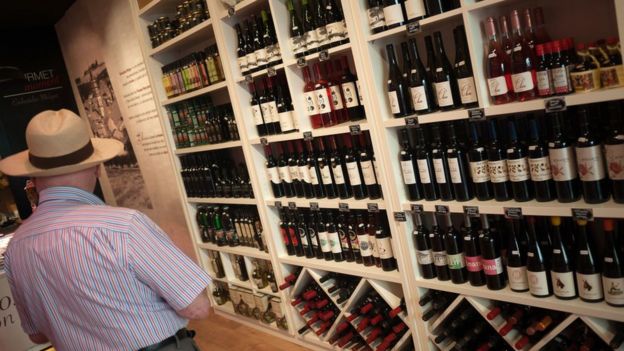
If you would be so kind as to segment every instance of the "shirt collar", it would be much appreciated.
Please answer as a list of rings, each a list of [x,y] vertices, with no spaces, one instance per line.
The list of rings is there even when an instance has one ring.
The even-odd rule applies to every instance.
[[[93,194],[75,187],[63,186],[57,186],[44,189],[39,194],[39,204],[49,201],[72,201],[94,205],[106,205],[103,201]]]

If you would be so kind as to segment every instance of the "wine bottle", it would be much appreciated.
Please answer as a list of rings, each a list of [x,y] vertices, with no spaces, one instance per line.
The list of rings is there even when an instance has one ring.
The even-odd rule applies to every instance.
[[[508,123],[508,133],[509,143],[506,152],[508,172],[513,194],[514,200],[520,202],[528,201],[533,199],[534,194],[533,184],[530,179],[529,163],[528,162],[527,151],[522,144],[519,143],[515,123],[511,119]]]
[[[355,259],[351,245],[350,239],[348,235],[348,224],[345,215],[340,212],[336,219],[338,235],[340,240],[340,245],[342,250],[342,254],[344,258],[347,262],[353,262]]]
[[[261,108],[265,122],[270,133],[271,134],[280,134],[281,132],[279,113],[278,114],[276,99],[274,92],[274,88],[273,77],[268,77],[266,80],[266,84],[264,84],[264,91],[263,98],[261,98]]]
[[[267,170],[267,176],[271,183],[272,192],[275,198],[279,198],[285,196],[283,185],[279,174],[277,162],[273,156],[272,149],[270,145],[265,145],[264,150],[266,158],[266,161],[265,165]]]
[[[305,32],[305,36],[306,50],[304,54],[308,55],[319,51],[319,39],[316,30],[317,26],[316,22],[316,18],[309,0],[301,0],[301,4],[303,13],[303,28]]]
[[[243,32],[239,23],[235,24],[235,28],[237,35],[237,39],[238,43],[237,48],[237,63],[242,76],[248,71],[247,63],[247,59],[245,49],[245,41],[244,37]]]
[[[332,166],[330,160],[330,156],[326,152],[324,145],[324,141],[322,137],[316,138],[317,144],[317,162],[320,172],[321,178],[321,182],[324,188],[325,197],[331,199],[338,197],[337,189],[332,172]]]
[[[378,228],[377,221],[378,217],[377,216],[373,217],[369,217],[369,222],[367,227],[367,231],[369,236],[369,241],[371,245],[372,259],[376,267],[381,267],[381,263],[378,250],[376,238],[376,233]]]
[[[264,45],[261,40],[264,26],[263,27],[262,19],[254,14],[252,14],[251,19],[253,27],[253,31],[252,44],[254,49],[254,53],[256,61],[256,66],[254,71],[258,71],[266,68],[268,63],[267,58],[267,54],[266,49]]]
[[[488,162],[488,171],[491,182],[493,186],[494,198],[498,201],[506,201],[510,199],[512,192],[508,174],[507,160],[504,152],[499,145],[498,141],[495,121],[490,120],[488,124],[489,129],[490,144],[487,148]]]
[[[415,241],[417,261],[420,268],[421,276],[426,279],[431,279],[436,277],[436,271],[434,266],[432,249],[429,243],[428,236],[428,232],[425,226],[423,225],[421,215],[420,213],[414,213],[413,217],[414,223],[414,231],[412,232]]]
[[[587,230],[587,221],[583,219],[577,219],[577,229],[575,241],[576,245],[576,261],[575,261],[577,285],[579,290],[579,295],[582,300],[588,302],[601,302],[604,298],[602,287],[601,276],[596,260],[593,247],[591,247],[588,241]]]
[[[372,250],[371,243],[369,238],[368,229],[371,220],[374,220],[374,214],[369,212],[369,219],[368,223],[359,220],[356,230],[357,239],[360,247],[360,252],[364,266],[370,266],[374,265],[372,254]]]
[[[606,202],[609,198],[609,192],[604,165],[605,165],[601,144],[597,137],[590,129],[586,107],[582,106],[577,111],[580,130],[575,149],[576,153],[577,167],[583,190],[583,195],[585,202],[592,204]]]
[[[400,156],[400,161],[404,184],[407,188],[408,200],[413,201],[422,199],[422,191],[417,176],[418,173],[414,155],[410,145],[407,129],[402,129],[400,132],[401,147]]]
[[[468,274],[468,280],[472,286],[482,286],[486,284],[485,277],[483,270],[481,253],[478,241],[478,237],[472,228],[471,217],[467,214],[466,214],[463,225],[461,229],[461,234],[463,238],[463,245],[465,253],[465,257]]]
[[[325,14],[324,0],[316,0],[314,12],[316,28],[315,29],[318,40],[319,51],[327,50],[330,46],[330,43],[326,25],[327,25]]]
[[[622,255],[619,250],[614,225],[614,221],[611,219],[603,219],[603,227],[604,233],[607,239],[603,261],[603,271],[602,280],[604,291],[605,301],[610,305],[619,307],[624,306],[624,271]]]
[[[604,140],[605,148],[605,155],[609,176],[612,186],[612,190],[613,200],[617,203],[624,203],[624,130],[621,118],[621,102],[610,102],[607,106],[609,113],[609,136]]]
[[[373,34],[378,33],[385,30],[385,21],[383,8],[382,4],[382,0],[368,0],[368,6],[367,13],[369,26]]]
[[[488,37],[487,72],[487,80],[489,93],[495,105],[512,102],[514,100],[513,87],[511,76],[511,67],[509,63],[508,57],[497,36],[497,21],[492,17],[487,17],[485,25],[486,33]]]
[[[437,31],[434,34],[434,38],[435,50],[433,79],[437,104],[441,110],[449,110],[461,107],[461,102],[458,85],[457,78],[447,57],[442,40],[441,32]]]
[[[336,4],[335,0],[325,0],[325,15],[326,29],[330,47],[334,47],[349,42],[344,16],[340,7]]]
[[[327,217],[326,228],[330,247],[332,255],[334,261],[339,262],[344,261],[344,257],[342,249],[340,237],[336,223],[336,222],[331,211],[327,213]]]
[[[303,190],[304,197],[308,199],[314,198],[314,189],[312,183],[310,168],[308,166],[308,155],[304,152],[303,145],[301,140],[297,140],[297,149],[299,156],[297,164],[299,171],[300,180]]]
[[[252,116],[257,132],[259,136],[263,136],[267,135],[267,127],[264,120],[262,112],[260,98],[257,93],[255,85],[253,82],[250,82],[248,86],[251,97],[250,101]]]
[[[410,23],[421,20],[421,19],[425,18],[426,14],[426,10],[424,0],[405,0],[404,3],[406,18],[406,23]]]
[[[447,124],[447,135],[449,142],[445,151],[449,167],[450,176],[454,194],[456,201],[467,201],[473,198],[472,182],[470,176],[469,164],[466,153],[462,146],[458,143],[453,123],[452,121]]]
[[[465,108],[472,108],[478,106],[478,102],[477,95],[471,63],[464,26],[460,25],[453,29],[455,45],[456,49],[454,69],[459,91],[461,104]]]
[[[519,220],[508,219],[507,222],[511,233],[510,234],[508,240],[507,263],[507,273],[510,289],[517,292],[524,292],[529,290],[529,285],[527,273],[527,261],[526,257],[527,245],[527,239],[522,237],[524,232],[521,230]]]
[[[338,119],[334,107],[329,83],[326,79],[321,69],[321,64],[320,62],[313,65],[314,72],[317,79],[314,88],[315,88],[316,100],[318,104],[318,111],[320,118],[323,127],[327,127],[332,126],[338,123]]]
[[[359,135],[360,143],[358,161],[361,168],[363,180],[367,190],[368,197],[372,200],[381,198],[381,188],[377,180],[374,164],[374,156],[372,153],[372,148],[367,145],[368,141],[364,133]]]
[[[446,249],[448,267],[450,272],[451,281],[456,284],[462,284],[466,282],[468,277],[468,272],[466,268],[465,256],[463,246],[463,242],[461,239],[460,233],[453,227],[450,215],[448,212],[445,216],[445,222],[446,229],[443,236],[445,251]]]
[[[555,185],[552,176],[550,165],[550,160],[548,154],[548,150],[541,140],[536,119],[529,119],[529,126],[528,159],[531,179],[535,190],[535,199],[539,202],[552,201],[556,196]]]
[[[481,216],[482,228],[479,235],[479,241],[481,252],[483,269],[486,276],[486,283],[489,290],[499,290],[505,288],[505,277],[500,252],[499,244],[492,232],[490,230],[490,226],[488,220],[487,215],[483,214]]]
[[[403,11],[401,3],[403,1],[397,0],[383,0],[383,10],[385,25],[385,30],[390,29],[401,26],[405,24],[405,20],[403,15]]]
[[[416,157],[419,176],[423,189],[425,199],[430,201],[439,199],[439,194],[435,178],[434,168],[432,154],[429,147],[426,142],[423,127],[420,126],[416,128],[417,142]]]
[[[393,253],[391,241],[390,233],[381,226],[375,232],[377,248],[381,262],[381,266],[384,271],[389,271],[396,270],[397,266],[396,264],[396,260]]]
[[[277,145],[278,152],[281,154],[277,162],[277,166],[283,190],[284,190],[284,197],[291,198],[295,196],[293,181],[291,177],[290,172],[288,161],[288,155],[282,146],[279,142]]]
[[[409,41],[409,50],[411,54],[411,68],[408,76],[408,80],[411,99],[413,109],[416,113],[421,114],[432,112],[436,110],[435,99],[432,88],[433,84],[420,58],[415,38],[411,38]],[[413,0],[417,2],[422,0]]]
[[[442,281],[447,281],[451,279],[447,261],[447,254],[445,250],[444,245],[442,234],[438,226],[436,215],[434,212],[432,215],[432,226],[431,230],[429,234],[429,239],[431,244],[436,272],[438,279]]]
[[[291,238],[290,233],[289,235],[288,219],[286,215],[286,210],[282,209],[279,214],[280,221],[279,223],[280,233],[282,237],[283,243],[286,248],[287,254],[291,256],[295,256],[295,250]]]
[[[552,51],[550,63],[550,70],[551,70],[554,93],[558,95],[564,95],[572,92],[572,84],[570,78],[570,66],[566,57],[563,53],[563,42],[560,40],[556,40],[552,42]]]
[[[573,149],[562,132],[561,123],[561,117],[560,113],[556,113],[551,117],[552,127],[552,139],[548,142],[550,164],[551,170],[555,184],[558,202],[572,202],[578,200],[582,194],[579,191],[580,185],[577,176],[575,157]]]
[[[296,227],[297,235],[300,245],[297,245],[300,247],[298,256],[302,256],[311,257],[311,242],[308,236],[309,232],[305,214],[303,211],[298,211],[296,214]]]
[[[520,22],[519,14],[517,10],[513,10],[511,14],[511,18],[513,38],[513,48],[511,56],[512,66],[511,64],[512,81],[514,92],[518,101],[525,101],[533,99],[537,97],[536,86],[536,76],[534,55],[531,48],[522,33]]]
[[[331,171],[338,196],[342,199],[346,199],[351,197],[351,188],[347,181],[347,173],[346,164],[344,158],[340,153],[336,145],[336,141],[334,136],[329,137],[330,146],[330,150],[331,154],[329,159],[331,167]]]
[[[305,85],[304,86],[304,92],[303,96],[305,101],[307,114],[310,118],[311,126],[314,129],[323,127],[323,122],[320,115],[319,108],[319,104],[317,96],[315,87],[315,83],[311,74],[308,65],[302,68]]]
[[[403,77],[403,75],[398,65],[393,45],[389,43],[386,47],[388,63],[388,82],[387,86],[388,92],[389,104],[392,114],[396,117],[403,117],[409,115],[411,111],[409,99],[408,87]],[[400,9],[400,4],[398,4],[398,5]]]
[[[337,123],[343,123],[348,121],[349,119],[348,111],[345,105],[345,100],[342,94],[340,86],[340,78],[336,74],[342,70],[339,66],[335,71],[331,61],[325,61],[325,70],[327,73],[327,82],[330,95],[331,102],[337,119]],[[336,63],[339,64],[338,60]]]
[[[551,64],[552,46],[550,42],[545,44],[539,44],[535,46],[537,62],[536,63],[536,70],[537,92],[540,97],[546,97],[551,96],[556,92],[553,85]]]
[[[349,217],[348,230],[348,235],[350,242],[351,251],[353,252],[354,259],[356,263],[362,263],[362,259],[360,245],[358,238],[358,234],[357,229],[360,223],[363,223],[364,221],[362,213],[358,212],[356,215],[352,215]]]
[[[290,20],[290,39],[291,49],[294,54],[297,58],[305,56],[306,51],[306,33],[303,26],[301,21],[297,14],[293,5],[293,0],[287,0],[286,4],[289,12]]]
[[[470,173],[475,195],[477,199],[482,201],[489,200],[493,197],[493,190],[489,175],[487,164],[488,164],[487,153],[484,146],[480,143],[479,130],[479,123],[470,123],[470,134],[471,146],[468,152],[468,157],[470,169]]]
[[[309,171],[311,183],[314,191],[314,196],[319,199],[325,197],[325,190],[322,182],[322,178],[319,167],[318,163],[318,159],[315,151],[312,145],[312,141],[307,139],[307,163]]]
[[[450,176],[449,165],[446,154],[444,151],[444,145],[442,145],[438,124],[432,124],[431,129],[432,137],[431,152],[438,191],[442,200],[449,201],[454,199],[453,188],[450,181]]]
[[[279,45],[271,17],[271,13],[264,10],[261,11],[261,15],[265,30],[263,34],[263,41],[267,51],[267,67],[271,67],[283,63],[280,50]]]
[[[551,279],[554,293],[557,298],[564,299],[566,300],[576,298],[577,294],[576,289],[576,284],[571,259],[569,256],[568,250],[561,237],[561,218],[554,215],[551,219],[552,256],[551,257]]]
[[[296,122],[297,117],[294,114],[292,103],[284,88],[281,84],[276,84],[275,89],[275,96],[277,112],[277,117],[279,121],[279,130],[283,133],[287,133],[294,132],[298,130],[297,121]]]
[[[442,1],[440,0],[425,0],[426,9],[427,15],[428,16],[430,17],[441,13],[444,11],[443,8]]]
[[[343,140],[346,148],[344,156],[349,182],[353,196],[357,200],[364,199],[367,195],[367,189],[362,180],[363,177],[361,167],[358,161],[358,155],[357,150],[352,143],[352,139],[357,137],[345,134]]]
[[[255,53],[255,49],[253,39],[253,27],[254,23],[253,19],[251,25],[248,20],[244,20],[244,25],[246,34],[245,37],[245,47],[247,66],[247,74],[253,73],[253,72],[257,71],[257,59]]]
[[[347,56],[342,56],[340,59],[340,64],[342,68],[342,74],[340,80],[341,91],[345,101],[345,105],[350,121],[356,121],[365,118],[365,113],[363,104],[360,101],[360,96],[361,92],[359,91],[358,78],[350,70],[347,58]]]
[[[296,197],[300,198],[304,197],[303,183],[303,179],[301,174],[300,174],[298,165],[299,155],[295,151],[293,145],[290,140],[287,145],[288,151],[288,158],[287,162],[290,175],[292,182],[293,191]]]
[[[536,236],[535,227],[535,217],[529,216],[526,220],[528,226],[529,238],[529,243],[527,253],[527,272],[530,294],[536,297],[546,297],[552,295],[550,275],[547,271],[548,270],[542,250]]]

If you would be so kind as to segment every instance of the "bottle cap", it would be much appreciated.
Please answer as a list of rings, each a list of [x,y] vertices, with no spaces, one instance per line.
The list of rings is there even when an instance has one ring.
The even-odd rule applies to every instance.
[[[539,56],[543,56],[545,53],[545,45],[543,44],[539,44],[535,46],[536,54]]]
[[[587,224],[587,220],[583,219],[578,219],[577,222],[578,225],[581,226],[586,226]]]
[[[561,218],[558,216],[552,216],[551,219],[551,224],[554,226],[560,226],[561,224]]]
[[[603,227],[604,231],[613,231],[614,229],[614,223],[613,219],[604,219],[603,222]]]
[[[557,52],[561,51],[563,45],[561,40],[557,40],[550,42],[552,43],[552,47],[553,51]]]
[[[577,51],[581,51],[586,49],[586,45],[583,43],[579,43],[575,46],[577,47]]]
[[[616,45],[619,41],[618,37],[612,36],[611,36],[606,39],[606,44],[609,45]]]

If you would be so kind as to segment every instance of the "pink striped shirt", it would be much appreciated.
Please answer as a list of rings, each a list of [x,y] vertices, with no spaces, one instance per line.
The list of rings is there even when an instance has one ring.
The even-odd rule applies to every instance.
[[[209,285],[210,277],[175,246],[163,231],[145,215],[135,210],[107,206],[94,195],[73,187],[54,187],[41,191],[39,206],[32,216],[18,229],[6,252],[6,273],[25,332],[29,334],[44,333],[59,351],[135,350],[163,340],[187,324],[187,320],[179,316],[175,311],[186,307]]]

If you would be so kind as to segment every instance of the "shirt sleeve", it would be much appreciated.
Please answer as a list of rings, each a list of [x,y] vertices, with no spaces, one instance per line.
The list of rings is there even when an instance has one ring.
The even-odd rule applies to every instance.
[[[14,302],[20,318],[22,328],[26,334],[30,335],[34,335],[40,333],[26,308],[24,306],[24,302],[21,294],[13,278],[10,267],[10,261],[8,253],[5,256],[5,272],[9,285]]]
[[[128,242],[128,263],[140,281],[147,285],[166,301],[176,311],[186,308],[207,286],[211,281],[210,276],[181,251],[159,227],[143,213],[137,212],[131,221]]]

